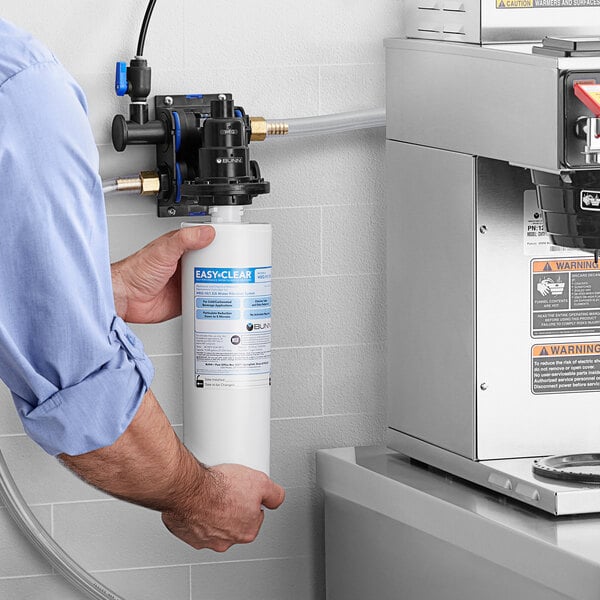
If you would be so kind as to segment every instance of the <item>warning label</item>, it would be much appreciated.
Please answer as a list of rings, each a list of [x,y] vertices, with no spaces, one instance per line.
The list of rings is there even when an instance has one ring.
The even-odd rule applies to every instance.
[[[531,287],[532,337],[542,337],[572,335],[593,334],[600,333],[600,270],[598,264],[592,259],[579,258],[577,259],[551,260],[534,260],[531,264]]]
[[[595,7],[600,6],[600,0],[496,0],[496,9],[512,9],[535,8],[552,8],[575,7]]]
[[[568,344],[554,344],[536,345],[532,347],[532,394],[542,394],[572,392],[591,392],[600,390],[600,343],[577,342]]]

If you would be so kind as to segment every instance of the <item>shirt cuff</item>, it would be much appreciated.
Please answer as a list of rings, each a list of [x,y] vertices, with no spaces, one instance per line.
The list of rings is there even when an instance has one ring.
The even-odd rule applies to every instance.
[[[34,408],[24,400],[13,394],[16,405],[26,433],[48,453],[54,455],[61,454],[78,455],[111,445],[126,430],[137,411],[154,375],[154,370],[151,362],[144,352],[142,343],[119,316],[113,319],[109,336],[110,344],[115,346],[115,352],[110,360],[77,384],[61,389]]]

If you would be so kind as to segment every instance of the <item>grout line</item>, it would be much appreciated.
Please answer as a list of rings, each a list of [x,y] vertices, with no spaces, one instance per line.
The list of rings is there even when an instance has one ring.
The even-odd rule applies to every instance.
[[[308,554],[302,554],[300,555],[280,556],[242,559],[206,561],[201,562],[160,565],[156,565],[137,567],[131,567],[112,569],[105,569],[91,570],[90,573],[94,574],[122,572],[144,571],[149,570],[189,567],[191,576],[191,569],[196,566],[207,566],[256,562],[280,560],[288,560],[298,558],[306,558],[312,556]],[[286,488],[287,490],[296,489],[307,489],[305,486],[296,488]]]
[[[29,579],[33,579],[45,577],[52,577],[57,573],[54,571],[50,573],[32,574],[24,575],[4,576],[0,576],[0,581],[8,580]]]
[[[325,358],[324,347],[321,347],[321,413],[324,417],[325,413]]]
[[[348,273],[327,274],[317,275],[293,276],[282,276],[274,277],[272,281],[298,280],[319,279],[328,279],[344,277],[356,277],[373,276],[384,275],[385,271],[371,271]]]
[[[324,65],[319,64],[317,70],[317,114],[320,115],[322,114],[322,82],[323,76],[322,69]]]
[[[365,206],[370,206],[375,208],[380,207],[382,201],[367,201],[363,203],[354,202],[338,203],[327,203],[295,205],[281,205],[273,206],[273,205],[248,208],[247,212],[267,211],[296,210],[301,210],[323,208],[359,208],[363,210]]]
[[[356,343],[334,344],[317,344],[301,346],[279,346],[271,348],[274,350],[290,350],[313,349],[338,348],[360,348],[372,346],[382,346],[384,342],[366,342],[364,343]]]
[[[114,503],[118,502],[123,503],[124,501],[111,497],[107,497],[105,498],[89,499],[69,500],[57,501],[52,503],[51,506],[56,507],[66,506],[76,504],[89,504],[105,502],[109,502]],[[33,504],[30,506],[44,506],[44,504]]]
[[[324,210],[322,206],[319,211],[320,221],[320,275],[323,276],[324,274],[324,216],[323,214]]]
[[[289,417],[275,417],[271,418],[271,422],[299,421],[313,419],[320,419],[333,417],[333,418],[353,416],[358,416],[375,417],[380,416],[381,412],[350,412],[346,413],[331,413],[316,415],[295,416]]]

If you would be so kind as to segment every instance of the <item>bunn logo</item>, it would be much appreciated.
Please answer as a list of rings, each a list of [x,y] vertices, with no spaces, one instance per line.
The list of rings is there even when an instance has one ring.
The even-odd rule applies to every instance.
[[[246,326],[247,331],[251,332],[252,331],[256,331],[267,330],[271,329],[271,324],[269,323],[253,323],[249,322]]]
[[[244,158],[242,157],[222,157],[216,159],[216,163],[219,164],[240,164],[244,162]]]
[[[580,195],[580,205],[583,210],[600,211],[600,191],[581,190]]]

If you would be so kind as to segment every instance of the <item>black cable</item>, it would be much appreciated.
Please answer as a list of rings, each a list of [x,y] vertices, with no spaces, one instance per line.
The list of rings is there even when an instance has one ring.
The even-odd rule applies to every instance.
[[[142,57],[144,49],[146,35],[151,16],[156,2],[156,0],[150,0],[147,7],[142,24],[140,31],[137,48],[136,57]]]

